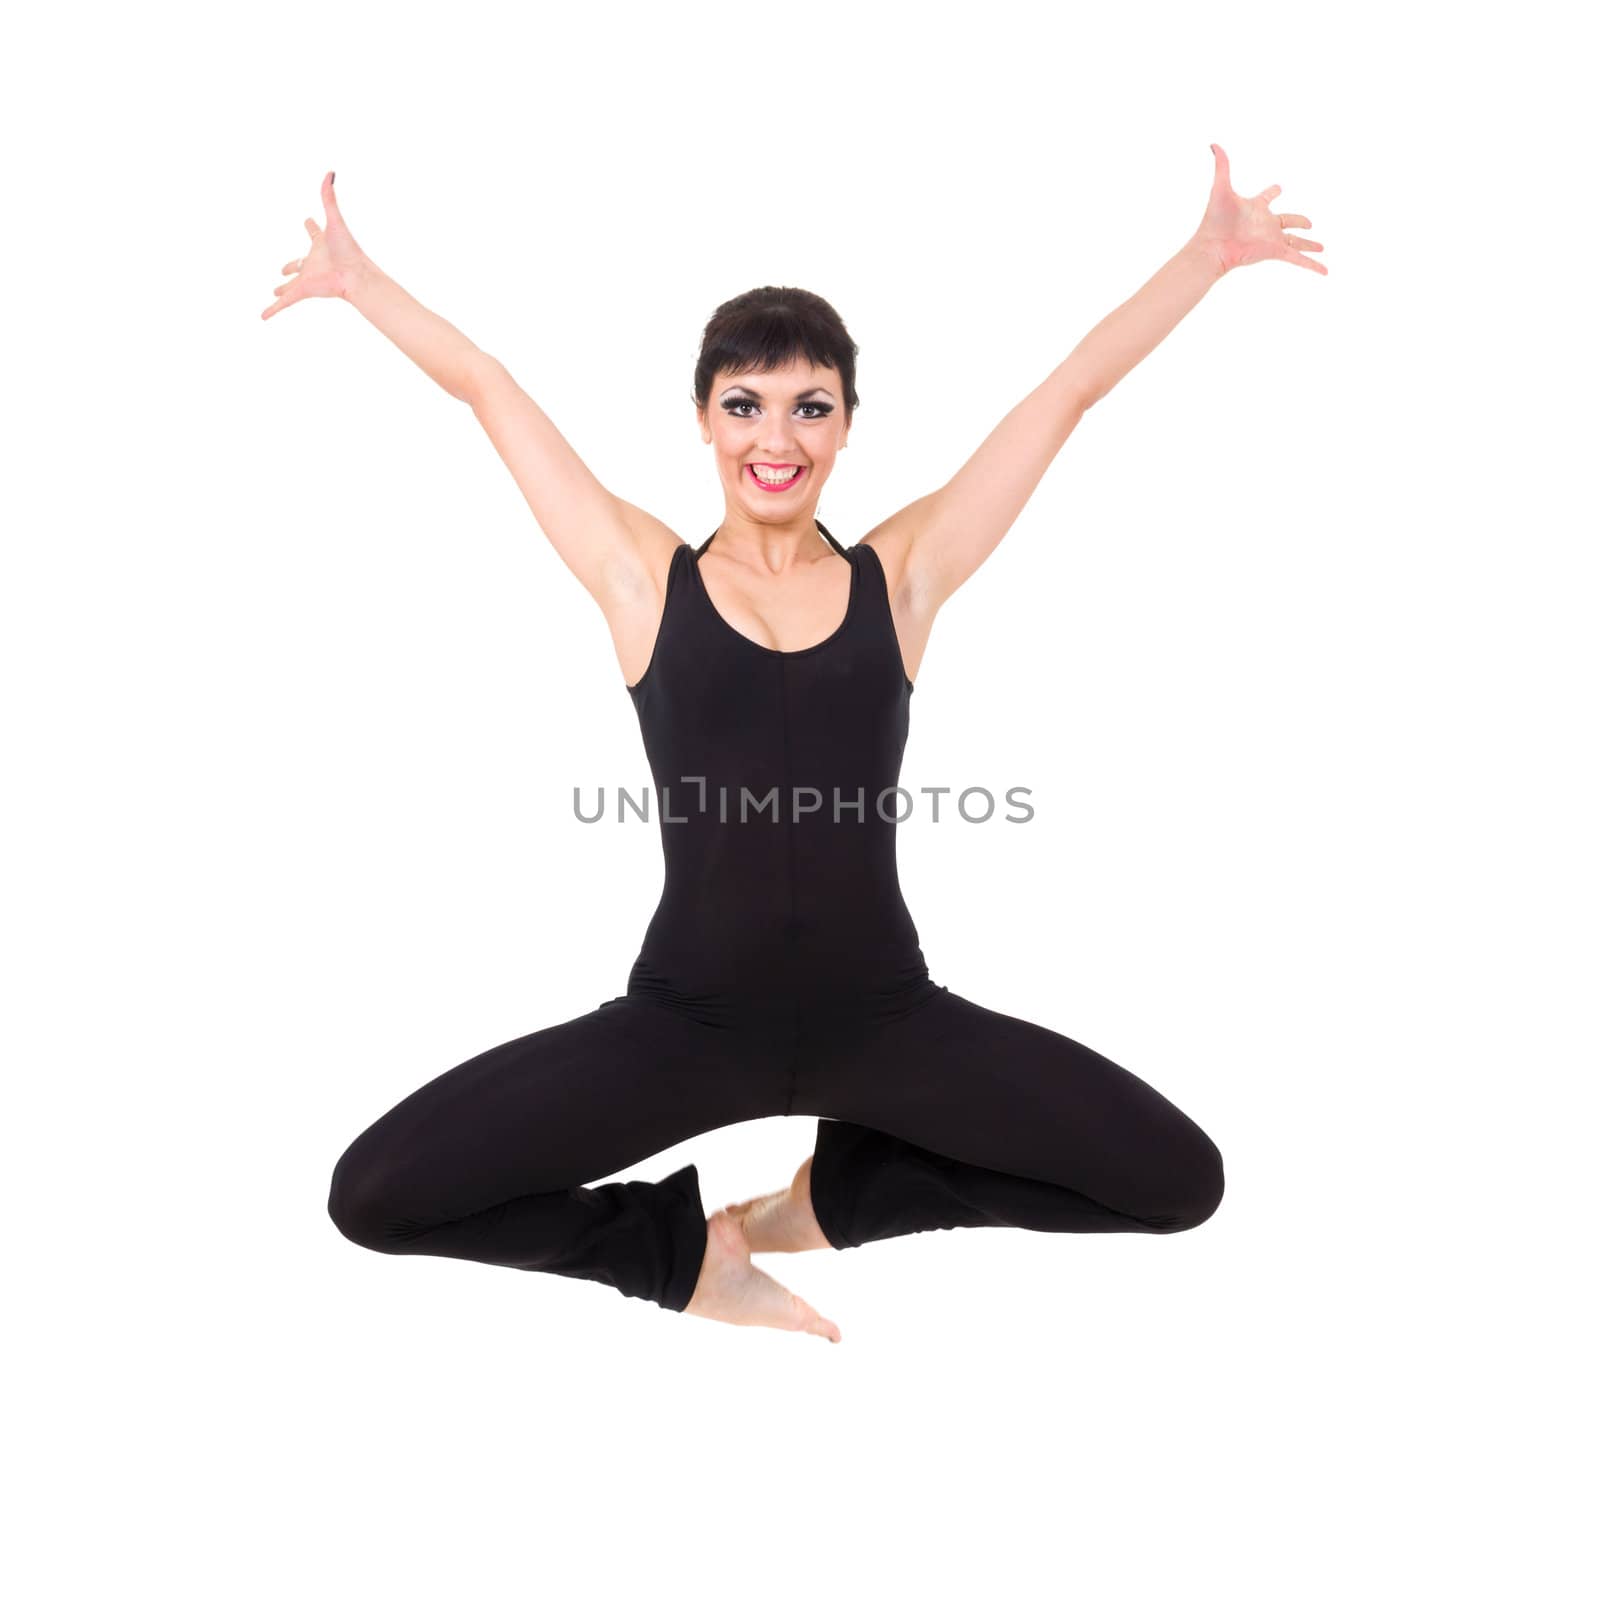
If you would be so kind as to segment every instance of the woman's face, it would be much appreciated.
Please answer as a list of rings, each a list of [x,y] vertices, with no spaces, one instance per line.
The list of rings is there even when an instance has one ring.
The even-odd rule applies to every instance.
[[[711,387],[708,409],[700,414],[702,438],[712,445],[730,511],[736,507],[755,520],[785,522],[796,516],[812,518],[822,484],[831,473],[836,452],[845,446],[847,434],[840,377],[835,369],[797,362],[771,372],[719,372]],[[772,468],[765,476],[782,480],[788,467],[801,469],[787,475],[789,486],[764,487],[753,468]]]

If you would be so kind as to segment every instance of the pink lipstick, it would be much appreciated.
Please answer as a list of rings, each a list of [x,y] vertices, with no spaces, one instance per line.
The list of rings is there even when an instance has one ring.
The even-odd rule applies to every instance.
[[[753,482],[764,491],[775,493],[783,492],[800,481],[806,469],[798,466],[792,476],[784,482],[774,484],[765,482],[754,472],[755,464],[749,464],[745,469]]]

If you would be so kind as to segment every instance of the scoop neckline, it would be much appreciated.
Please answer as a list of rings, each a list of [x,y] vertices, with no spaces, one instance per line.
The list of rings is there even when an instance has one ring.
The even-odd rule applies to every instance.
[[[831,547],[850,566],[850,582],[846,610],[842,619],[832,632],[814,644],[795,650],[781,650],[766,646],[744,634],[723,616],[714,603],[699,571],[700,557],[716,536],[716,530],[692,553],[691,562],[697,587],[710,613],[724,629],[748,646],[766,655],[787,659],[807,656],[834,642],[845,632],[855,614],[860,583],[858,566],[852,549],[842,548],[818,520],[818,527]]]

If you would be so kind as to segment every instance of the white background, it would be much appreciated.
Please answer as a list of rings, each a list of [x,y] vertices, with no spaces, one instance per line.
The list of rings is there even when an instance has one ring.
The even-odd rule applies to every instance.
[[[1592,1592],[1591,1362],[1595,955],[1594,616],[1592,127],[1578,118],[1588,78],[1554,8],[866,6],[87,8],[14,24],[6,74],[5,949],[11,1458],[26,1474],[4,1560],[28,1596],[860,1595],[1311,1596]],[[1030,825],[907,824],[901,878],[936,982],[1084,1041],[1155,1084],[1218,1140],[1229,1190],[1212,1221],[1174,1237],[951,1231],[761,1262],[841,1325],[843,1342],[723,1326],[569,1279],[356,1249],[323,1209],[336,1157],[381,1111],[448,1066],[619,993],[661,882],[655,831],[573,821],[572,784],[648,782],[635,719],[602,616],[547,543],[475,420],[344,303],[320,300],[259,320],[331,167],[354,234],[388,273],[510,367],[607,485],[699,543],[719,524],[723,499],[688,399],[700,328],[721,300],[768,281],[824,294],[860,343],[860,414],[819,510],[843,543],[948,478],[1002,415],[1185,241],[1204,207],[1216,139],[1240,189],[1309,216],[1329,277],[1273,262],[1234,272],[1080,425],[996,553],[940,614],[919,677],[904,782],[1032,786]],[[787,1182],[814,1124],[775,1118],[709,1133],[619,1175],[655,1178],[697,1160],[708,1208]]]

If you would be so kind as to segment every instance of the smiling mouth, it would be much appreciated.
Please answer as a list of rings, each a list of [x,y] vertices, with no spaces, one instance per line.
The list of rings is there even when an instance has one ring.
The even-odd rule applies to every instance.
[[[750,464],[748,470],[754,481],[765,490],[776,491],[784,489],[799,479],[802,475],[805,469],[799,466],[777,467],[754,464]]]

